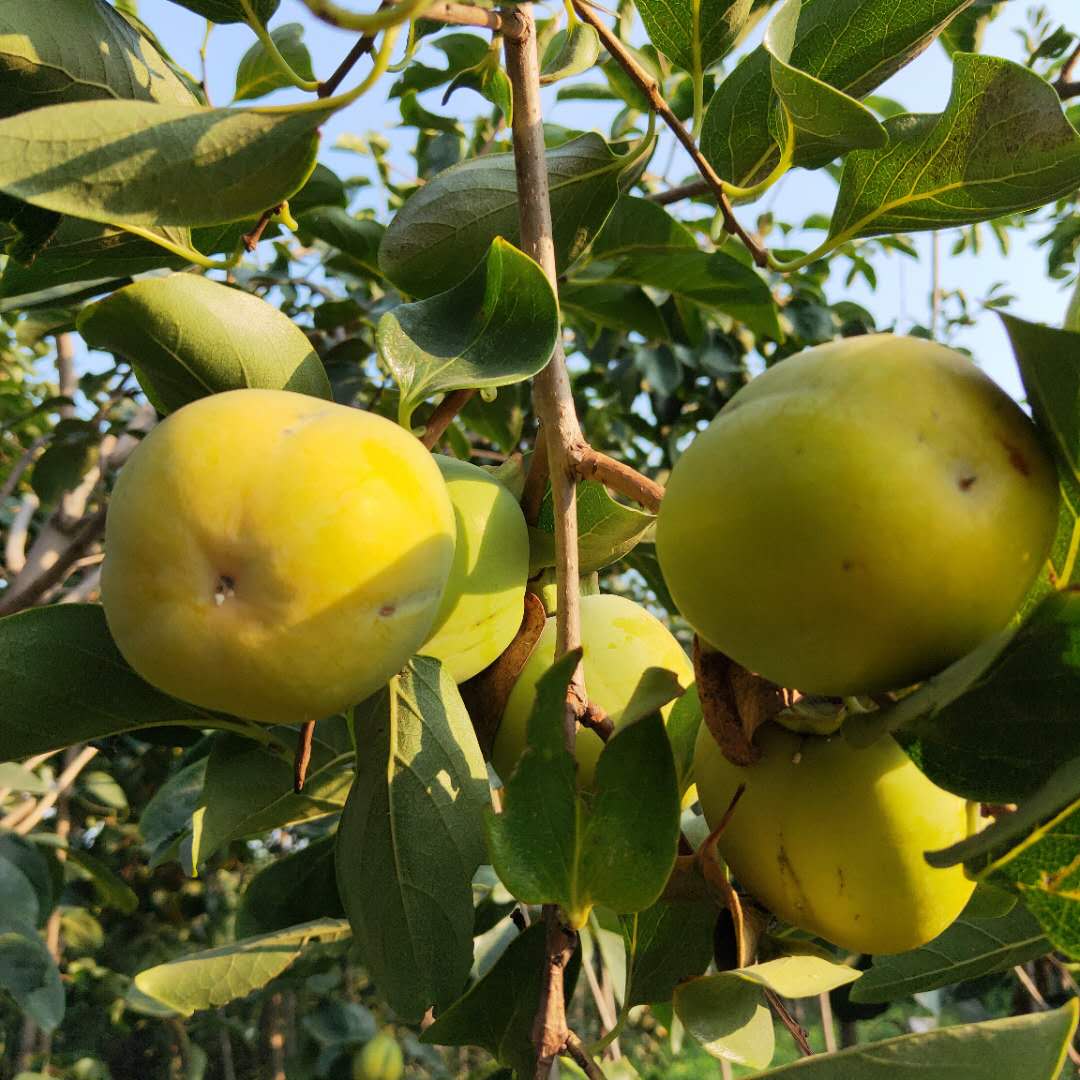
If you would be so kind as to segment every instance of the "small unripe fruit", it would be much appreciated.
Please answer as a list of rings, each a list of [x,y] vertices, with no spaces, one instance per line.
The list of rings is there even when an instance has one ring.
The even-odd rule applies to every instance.
[[[377,1034],[353,1057],[353,1080],[400,1080],[404,1072],[404,1061],[402,1051],[396,1039],[385,1031]]]
[[[833,342],[784,360],[743,388],[678,460],[670,478],[657,523],[657,554],[667,584],[683,615],[706,641],[749,669],[787,687],[824,695],[854,695],[903,687],[935,674],[1005,626],[1044,564],[1057,523],[1057,475],[1029,419],[1008,396],[961,354],[924,340],[876,334]]]
[[[206,397],[177,410],[152,431],[122,470],[109,509],[101,593],[110,630],[126,660],[150,683],[191,703],[264,723],[293,723],[324,718],[372,694],[406,663],[426,638],[437,613],[454,554],[454,515],[442,476],[427,450],[410,433],[374,414],[287,391],[246,389]]]
[[[659,667],[673,671],[684,688],[694,681],[693,667],[684,650],[669,630],[643,607],[626,598],[608,594],[581,597],[582,664],[589,701],[604,710],[617,728],[640,678],[648,667]],[[496,738],[491,763],[505,782],[525,748],[528,719],[535,701],[537,682],[555,660],[555,618],[549,618],[537,643],[510,694]],[[576,751],[579,785],[587,788],[593,784],[596,764],[605,744],[595,732],[582,728],[577,733]],[[660,710],[666,721],[671,703]]]
[[[975,886],[960,866],[937,870],[925,862],[924,852],[947,847],[967,837],[975,826],[973,808],[962,799],[935,786],[888,735],[864,750],[854,748],[839,734],[831,737],[799,736],[769,722],[757,731],[755,741],[763,753],[757,764],[744,768],[729,763],[704,724],[699,732],[693,772],[706,819],[712,829],[719,825],[740,784],[747,785],[719,839],[719,850],[740,885],[780,918],[854,952],[895,953],[917,948],[936,937],[961,913]]]
[[[529,566],[529,536],[521,508],[509,489],[478,466],[436,454],[435,459],[445,479],[456,519],[456,544],[453,564],[432,635],[419,651],[440,660],[457,683],[465,681],[493,662],[511,642],[520,627]]]

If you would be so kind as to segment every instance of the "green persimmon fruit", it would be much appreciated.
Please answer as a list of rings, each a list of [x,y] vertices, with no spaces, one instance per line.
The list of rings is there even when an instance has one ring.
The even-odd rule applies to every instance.
[[[747,786],[719,840],[719,850],[740,885],[780,918],[851,951],[885,954],[912,950],[935,938],[960,914],[975,888],[959,866],[935,870],[924,860],[924,852],[947,847],[969,836],[975,826],[975,806],[933,785],[889,735],[862,750],[852,746],[841,736],[801,736],[768,722],[754,736],[763,756],[756,764],[743,768],[728,762],[704,724],[699,731],[693,768],[698,793],[708,825],[717,828],[740,784]]]
[[[1000,388],[959,353],[925,340],[881,334],[835,341],[784,360],[744,387],[678,459],[669,481],[657,522],[657,553],[664,578],[680,610],[702,638],[744,666],[782,685],[821,695],[854,695],[908,686],[944,668],[1006,625],[1044,564],[1055,531],[1059,493],[1055,470],[1030,420]]]
[[[693,666],[679,642],[661,622],[640,605],[622,596],[599,594],[581,598],[582,665],[589,701],[605,711],[616,729],[642,674],[650,667],[665,668],[675,673],[684,689],[694,681]],[[526,745],[527,722],[536,698],[536,683],[555,661],[555,617],[547,619],[543,631],[511,691],[495,741],[491,762],[499,776],[507,780]],[[585,788],[593,784],[596,765],[604,744],[596,732],[579,727],[576,745],[579,783]],[[660,711],[666,720],[672,707],[671,702]]]
[[[520,506],[508,488],[478,466],[436,454],[435,459],[444,478],[456,518],[456,548],[449,579],[434,625],[434,632],[420,651],[441,661],[453,679],[459,683],[469,679],[495,660],[511,642],[520,627],[529,567],[529,541],[527,527]]]
[[[201,398],[175,411],[149,434],[121,471],[108,512],[101,594],[109,627],[124,658],[150,683],[189,702],[264,723],[296,723],[330,716],[377,691],[419,649],[433,625],[451,569],[455,539],[454,512],[442,477],[430,454],[416,438],[382,416],[282,390],[242,389]]]
[[[404,1073],[404,1059],[400,1045],[393,1036],[385,1032],[379,1032],[353,1057],[353,1080],[400,1080]]]

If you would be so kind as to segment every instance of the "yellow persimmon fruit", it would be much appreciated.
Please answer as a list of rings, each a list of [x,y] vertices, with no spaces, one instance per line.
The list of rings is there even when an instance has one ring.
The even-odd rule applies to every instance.
[[[889,735],[862,750],[852,747],[840,733],[830,737],[798,735],[769,722],[757,731],[755,741],[763,753],[759,762],[746,768],[730,764],[704,724],[699,732],[693,769],[699,797],[709,827],[717,828],[741,783],[747,785],[719,839],[719,850],[740,885],[783,920],[853,951],[878,954],[910,951],[933,939],[959,915],[975,887],[959,866],[935,870],[924,860],[924,852],[947,847],[969,836],[975,825],[974,806],[932,784]]]
[[[155,428],[121,471],[109,509],[101,592],[108,624],[122,654],[137,672],[158,688],[198,705],[265,723],[294,723],[328,716],[370,695],[398,671],[425,640],[436,616],[453,559],[455,523],[445,483],[431,456],[413,435],[377,415],[287,391],[246,389],[213,395],[185,405]]]
[[[529,564],[529,534],[520,506],[509,489],[480,467],[441,455],[434,457],[444,477],[456,518],[456,544],[453,564],[432,635],[419,651],[440,660],[456,683],[466,681],[494,661],[512,641],[521,623]]]
[[[694,681],[693,667],[681,645],[668,629],[642,606],[626,598],[608,593],[581,597],[582,665],[589,701],[605,711],[617,730],[641,675],[652,666],[674,671],[684,689]],[[537,682],[555,661],[555,618],[548,618],[539,639],[511,691],[496,738],[491,761],[499,775],[505,782],[525,748],[528,719],[535,702]],[[584,788],[592,785],[603,742],[594,731],[581,727],[577,733],[576,752],[579,782]],[[674,703],[670,703],[660,711],[666,721]]]
[[[680,457],[670,477],[657,524],[657,553],[664,578],[682,613],[704,639],[746,667],[788,687],[825,695],[853,695],[908,686],[947,666],[1006,625],[1045,562],[1057,522],[1058,488],[1055,470],[1030,420],[996,384],[959,353],[925,340],[881,334],[833,342],[785,359],[743,388]]]

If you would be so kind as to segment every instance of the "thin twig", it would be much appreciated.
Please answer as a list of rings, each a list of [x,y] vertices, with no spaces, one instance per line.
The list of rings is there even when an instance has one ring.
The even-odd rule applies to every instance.
[[[456,3],[451,0],[440,0],[424,11],[423,18],[451,24],[473,26],[489,29],[507,36],[518,34],[520,30],[516,21],[505,17],[498,12],[467,4]]]
[[[813,1052],[807,1040],[807,1036],[805,1031],[792,1016],[778,996],[771,989],[765,988],[764,993],[765,997],[771,1008],[793,1037],[800,1051],[803,1056],[813,1056]]]
[[[594,28],[608,52],[647,97],[653,110],[659,115],[685,149],[713,193],[723,217],[725,231],[739,238],[751,254],[756,265],[762,267],[768,266],[768,253],[761,243],[748,233],[736,219],[721,179],[701,152],[692,136],[679,120],[663,96],[658,81],[642,67],[615,35],[584,0],[573,0],[573,7],[581,19]]]
[[[826,1053],[833,1053],[838,1050],[831,999],[828,992],[823,992],[818,997]]]
[[[323,98],[333,95],[354,65],[365,55],[373,50],[376,34],[364,34],[357,41],[338,67],[327,80],[320,82],[316,92],[318,97]]]
[[[265,230],[273,217],[281,211],[283,204],[277,204],[263,212],[253,229],[242,235],[241,239],[244,247],[249,253],[254,252]]]
[[[38,437],[30,444],[16,463],[0,488],[0,506],[15,491],[25,471],[34,461],[38,453],[49,440],[49,435],[46,434]]]
[[[713,189],[705,180],[699,180],[670,188],[664,191],[651,194],[647,196],[648,200],[662,206],[671,204],[687,198],[693,198],[707,194]]]
[[[311,759],[313,735],[316,721],[312,720],[302,724],[299,734],[294,763],[294,791],[299,794],[303,789]]]
[[[574,447],[572,454],[577,473],[583,479],[597,480],[613,490],[631,499],[652,513],[658,513],[664,492],[663,487],[631,467],[587,445]]]
[[[1038,988],[1034,981],[1022,965],[1017,965],[1012,969],[1015,975],[1031,998],[1037,1009],[1045,1012],[1051,1008]],[[1080,1053],[1071,1040],[1067,1045],[1068,1056],[1074,1064],[1080,1065]]]
[[[569,1032],[566,1039],[565,1050],[565,1055],[571,1058],[586,1074],[591,1080],[605,1080],[605,1074],[588,1053],[584,1045],[576,1034]]]
[[[1078,44],[1062,68],[1053,86],[1061,100],[1066,100],[1080,94],[1080,80],[1074,78],[1080,68],[1080,44]]]
[[[0,828],[14,828],[17,833],[25,836],[37,825],[48,811],[71,786],[79,774],[98,752],[97,748],[92,746],[84,746],[65,768],[57,779],[53,788],[39,799],[29,813],[20,814],[15,825],[11,825],[8,821],[14,816],[15,810],[0,821]]]
[[[422,444],[429,450],[434,448],[454,419],[475,393],[475,389],[460,389],[447,393],[432,413],[426,424],[421,440]]]
[[[549,460],[546,447],[546,433],[541,425],[537,433],[521,500],[522,509],[526,522],[534,527],[537,523],[544,497],[547,491],[549,476]]]

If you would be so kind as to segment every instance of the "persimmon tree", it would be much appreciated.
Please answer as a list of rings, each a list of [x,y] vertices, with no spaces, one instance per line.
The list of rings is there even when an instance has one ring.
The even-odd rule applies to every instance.
[[[822,343],[895,328],[839,294],[917,256],[909,234],[948,230],[958,252],[1041,228],[1052,278],[1075,271],[1080,173],[1080,32],[1033,10],[1019,59],[983,54],[983,32],[1003,6],[974,0],[718,0],[552,8],[407,0],[360,12],[354,2],[294,0],[308,23],[283,23],[277,0],[173,0],[206,20],[201,72],[183,70],[129,0],[0,0],[0,525],[4,533],[0,631],[0,974],[4,1067],[14,1076],[167,1076],[636,1075],[714,1057],[726,1074],[882,1079],[917,1067],[963,1077],[1054,1080],[1075,1049],[1080,928],[1080,608],[1079,326],[1074,305],[1060,329],[1002,312],[1008,297],[933,294],[934,317],[913,336],[945,340],[976,318],[1004,320],[1035,426],[1014,417],[1047,457],[1046,535],[1058,476],[1057,530],[1012,621],[916,685],[829,698],[778,685],[698,639],[665,583],[654,541],[667,479],[689,444],[754,375]],[[311,672],[362,666],[379,650],[354,637],[366,568],[351,561],[330,513],[356,448],[343,442],[280,458],[266,449],[285,424],[257,391],[298,395],[307,425],[347,405],[409,448],[409,499],[439,555],[416,556],[406,525],[373,502],[361,548],[392,576],[410,553],[418,593],[400,671],[337,713],[340,686],[303,687]],[[265,567],[302,535],[308,560],[267,603],[260,667],[245,668],[250,624],[201,641],[194,620],[149,629],[191,546],[229,525],[230,556]],[[785,874],[809,856],[872,878],[878,844],[961,897],[932,941],[923,918],[884,902],[849,939],[840,913],[766,901],[769,859]],[[930,47],[948,52],[953,85],[941,114],[914,114],[875,91]],[[363,128],[370,104],[397,114],[410,154],[374,131],[339,139],[368,173],[344,178],[319,161],[320,130],[339,113]],[[832,212],[783,222],[757,201],[817,169],[836,180]],[[213,27],[235,22],[252,30],[228,107],[207,99]],[[817,772],[800,852],[765,836],[804,755]],[[541,106],[552,83],[563,100],[615,106],[607,131],[561,127]],[[213,396],[219,427],[136,469]],[[936,992],[941,1028],[914,1032],[865,1021],[910,1016],[910,995]],[[962,803],[982,823],[946,848],[919,817],[919,802],[960,823]],[[341,29],[341,56],[311,56],[303,33],[313,20]],[[205,603],[228,612],[246,583],[218,566]],[[903,797],[869,808],[884,773],[907,776]],[[867,829],[852,863],[833,835],[854,821]],[[709,490],[699,518],[722,520],[726,490]],[[259,487],[261,514],[228,515]],[[678,513],[694,522],[693,487],[682,486]],[[762,619],[795,617],[773,593]],[[880,882],[854,881],[850,894],[881,896]],[[178,476],[215,497],[179,497]],[[1035,467],[1011,445],[1014,472]],[[251,104],[283,88],[285,104]]]

